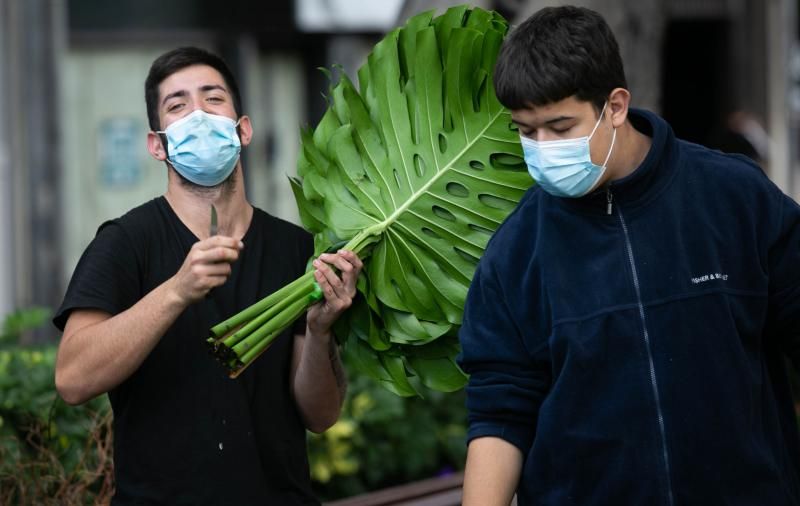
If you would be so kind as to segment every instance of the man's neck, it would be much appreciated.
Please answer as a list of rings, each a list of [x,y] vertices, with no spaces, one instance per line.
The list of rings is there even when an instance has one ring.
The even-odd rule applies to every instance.
[[[218,234],[242,239],[250,225],[254,210],[246,198],[241,165],[238,165],[233,173],[233,182],[213,188],[199,188],[187,186],[173,169],[169,168],[168,187],[164,196],[181,221],[201,240],[209,237],[211,214],[211,204],[216,208],[218,224]]]
[[[612,160],[608,167],[610,174],[609,181],[621,179],[631,174],[642,164],[648,153],[652,143],[652,139],[635,129],[629,121],[626,121],[623,126],[618,129],[617,136],[617,143],[619,150],[616,154],[616,156],[612,155]]]

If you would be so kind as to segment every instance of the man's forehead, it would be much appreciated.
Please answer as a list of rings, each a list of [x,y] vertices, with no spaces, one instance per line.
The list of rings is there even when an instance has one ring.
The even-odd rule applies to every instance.
[[[526,123],[537,122],[551,122],[560,119],[580,118],[592,112],[592,106],[590,102],[579,101],[573,97],[568,98],[555,102],[543,105],[536,105],[530,104],[526,107],[521,109],[515,109],[511,111],[512,119],[516,122]]]
[[[161,97],[180,91],[190,91],[208,89],[221,89],[226,92],[229,91],[222,75],[215,69],[206,65],[193,65],[179,70],[171,74],[162,81],[159,86],[159,93]]]

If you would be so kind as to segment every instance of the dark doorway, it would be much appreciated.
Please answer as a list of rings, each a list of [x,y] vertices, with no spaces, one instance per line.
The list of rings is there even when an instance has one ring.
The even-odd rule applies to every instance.
[[[733,107],[732,96],[729,36],[730,32],[730,21],[719,19],[683,20],[678,19],[670,22],[667,27],[663,55],[664,66],[662,76],[663,117],[671,124],[678,138],[714,147],[716,135],[724,123],[724,118]]]

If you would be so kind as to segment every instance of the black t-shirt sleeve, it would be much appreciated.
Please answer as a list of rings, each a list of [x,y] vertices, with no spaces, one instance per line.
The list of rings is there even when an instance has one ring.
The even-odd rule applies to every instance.
[[[119,222],[115,220],[102,224],[96,236],[87,248],[80,259],[69,284],[64,299],[53,320],[56,327],[63,331],[70,314],[74,309],[98,309],[115,315],[128,309],[141,298],[141,284],[140,267],[132,241]]]
[[[297,273],[296,277],[300,277],[306,272],[306,268],[308,261],[314,254],[314,249],[313,236],[305,230],[300,229],[296,235],[295,247],[296,245],[295,253],[297,265]],[[292,328],[292,335],[304,335],[306,330],[306,315],[305,313],[295,321]]]

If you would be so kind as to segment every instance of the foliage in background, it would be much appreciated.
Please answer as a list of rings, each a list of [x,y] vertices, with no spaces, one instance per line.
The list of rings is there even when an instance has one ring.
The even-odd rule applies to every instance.
[[[5,316],[0,329],[0,349],[7,346],[17,346],[22,344],[23,337],[26,332],[38,328],[48,321],[51,315],[50,309],[42,307],[33,307],[22,310],[17,310]]]
[[[113,489],[113,473],[111,463],[111,415],[105,396],[79,407],[70,407],[59,398],[54,387],[55,345],[29,347],[18,344],[25,332],[40,326],[49,320],[50,310],[40,308],[13,312],[3,320],[0,342],[0,504],[81,505],[107,502]]]
[[[342,416],[334,426],[323,434],[309,434],[308,441],[311,473],[316,495],[323,500],[334,500],[451,472],[463,469],[465,458],[466,414],[463,391],[448,394],[432,391],[425,397],[398,397],[363,375],[352,378]]]

